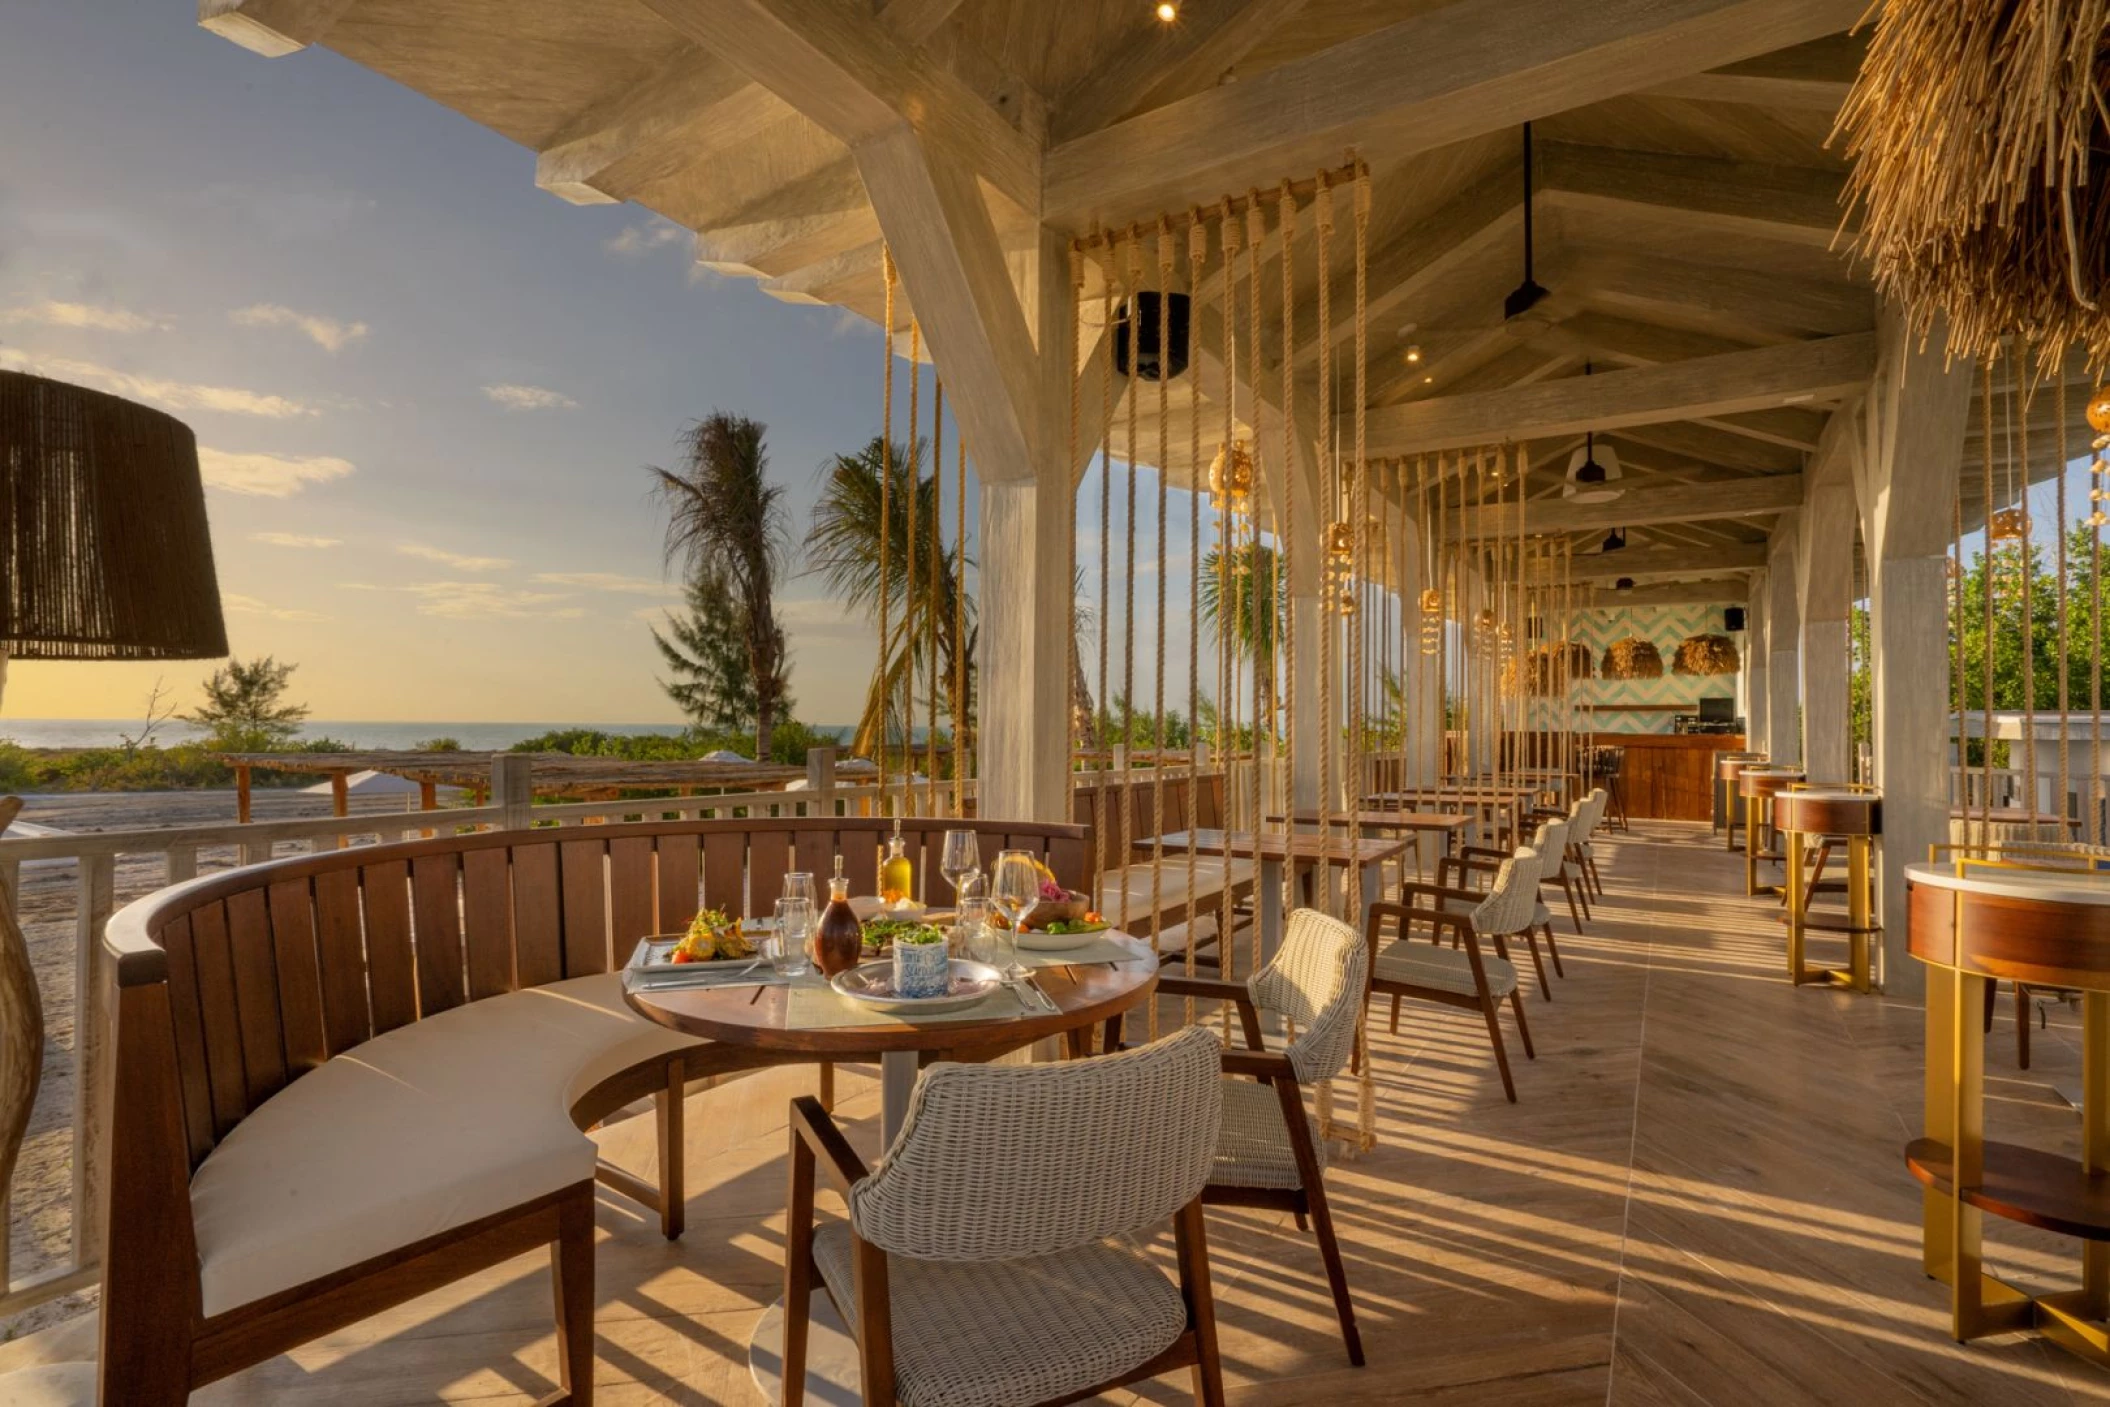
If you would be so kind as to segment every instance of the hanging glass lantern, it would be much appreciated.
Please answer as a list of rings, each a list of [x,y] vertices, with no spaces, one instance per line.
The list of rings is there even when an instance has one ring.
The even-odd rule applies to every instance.
[[[1325,550],[1330,561],[1344,563],[1352,558],[1354,548],[1353,525],[1346,521],[1334,521],[1329,525],[1326,536]]]
[[[1421,651],[1424,656],[1434,656],[1439,653],[1441,638],[1444,605],[1441,591],[1434,587],[1425,589],[1420,593],[1419,602],[1421,617]]]
[[[1337,613],[1344,617],[1352,617],[1357,613],[1358,607],[1357,595],[1353,585],[1344,585],[1339,590],[1336,602]]]
[[[2099,528],[2110,523],[2104,505],[2110,496],[2110,461],[2105,460],[2105,450],[2110,448],[2110,389],[2099,385],[2086,406],[2086,417],[2089,424],[2097,433],[2093,441],[2095,456],[2089,468],[2096,483],[2089,493],[2093,509],[2086,521],[2090,526]]]
[[[2030,531],[2030,523],[2026,513],[2020,506],[2011,506],[1996,511],[1991,516],[1989,524],[1989,540],[1995,543],[2014,543],[2026,540]]]
[[[1249,444],[1242,440],[1233,440],[1230,444],[1219,449],[1211,463],[1208,475],[1208,489],[1212,505],[1235,513],[1247,510],[1255,485],[1255,470]]]

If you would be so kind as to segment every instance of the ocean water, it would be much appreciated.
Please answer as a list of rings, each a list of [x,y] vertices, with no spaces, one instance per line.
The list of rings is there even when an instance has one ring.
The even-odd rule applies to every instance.
[[[405,750],[431,738],[452,738],[468,751],[504,750],[524,739],[563,729],[586,728],[617,735],[676,735],[684,730],[677,724],[522,722],[518,723],[374,721],[312,719],[303,724],[302,739],[329,738],[363,750]],[[0,738],[28,748],[76,748],[117,746],[126,734],[138,730],[138,719],[37,719],[0,717]],[[173,719],[156,730],[155,741],[163,746],[194,740],[203,730]],[[845,737],[853,730],[849,726],[815,725]]]

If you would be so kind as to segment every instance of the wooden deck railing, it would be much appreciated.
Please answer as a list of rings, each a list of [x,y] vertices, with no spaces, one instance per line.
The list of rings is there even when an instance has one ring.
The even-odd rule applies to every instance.
[[[845,785],[835,781],[832,750],[818,750],[809,760],[809,789],[534,805],[529,759],[502,755],[494,759],[490,805],[438,810],[117,830],[28,838],[0,838],[0,902],[10,903],[19,921],[23,877],[69,865],[74,869],[69,916],[34,920],[36,929],[71,923],[71,1043],[62,1043],[66,1021],[52,1021],[40,1102],[48,1105],[57,1084],[71,1080],[66,1125],[30,1134],[15,1173],[19,1183],[34,1164],[48,1168],[50,1160],[29,1155],[55,1138],[66,1139],[70,1176],[64,1230],[33,1237],[23,1265],[15,1265],[13,1188],[0,1188],[0,1315],[14,1314],[97,1283],[102,1257],[103,1154],[111,989],[101,934],[118,903],[229,865],[247,865],[322,848],[386,843],[440,833],[593,825],[626,820],[852,816],[888,813],[901,804],[904,784],[891,778],[884,805],[876,784]],[[935,788],[914,785],[908,804],[919,813],[950,806],[951,784]],[[120,861],[145,859],[144,873],[129,874],[120,895]],[[965,790],[971,807],[977,789],[971,780]]]

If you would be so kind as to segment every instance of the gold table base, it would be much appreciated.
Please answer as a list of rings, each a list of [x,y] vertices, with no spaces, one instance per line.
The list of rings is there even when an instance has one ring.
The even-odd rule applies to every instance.
[[[1785,887],[1788,971],[1792,985],[1834,985],[1865,993],[1872,990],[1871,938],[1878,930],[1872,926],[1871,885],[1873,838],[1866,835],[1846,836],[1848,913],[1846,929],[1822,928],[1818,931],[1843,931],[1849,940],[1848,968],[1810,967],[1807,960],[1807,935],[1811,927],[1806,911],[1809,898],[1804,869],[1807,839],[1806,832],[1785,831]]]

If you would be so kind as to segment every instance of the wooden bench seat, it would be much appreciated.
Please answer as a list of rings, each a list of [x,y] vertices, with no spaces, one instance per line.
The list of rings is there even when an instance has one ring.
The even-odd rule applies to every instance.
[[[705,903],[741,916],[769,912],[789,870],[823,871],[841,853],[855,890],[871,892],[888,820],[754,819],[484,833],[310,855],[213,875],[163,890],[120,911],[104,934],[118,984],[99,1400],[106,1407],[173,1407],[205,1384],[525,1252],[549,1248],[554,1272],[561,1381],[542,1407],[584,1407],[592,1401],[594,1220],[597,1180],[659,1211],[668,1237],[682,1232],[682,1098],[693,1081],[808,1057],[696,1040],[643,1021],[622,1001],[619,968],[641,936],[682,929]],[[657,1105],[660,1158],[656,1184],[601,1165],[586,1129],[647,1097]],[[1002,848],[1032,849],[1069,885],[1087,879],[1076,827],[979,823],[986,863]],[[906,821],[913,855],[934,860],[949,820]]]

